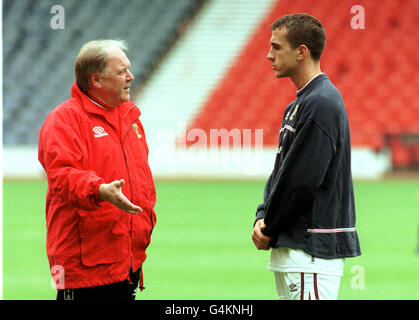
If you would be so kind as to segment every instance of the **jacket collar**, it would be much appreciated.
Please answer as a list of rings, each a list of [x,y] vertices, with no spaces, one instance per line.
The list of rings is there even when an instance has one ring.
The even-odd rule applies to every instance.
[[[128,116],[133,121],[141,115],[141,112],[131,100],[123,103],[120,105],[112,109],[108,109],[105,107],[94,101],[83,92],[78,86],[75,80],[71,89],[71,96],[79,101],[82,107],[86,112],[99,115],[104,117],[108,121],[106,122],[112,123],[114,118],[116,114],[120,114],[120,118],[123,119]]]

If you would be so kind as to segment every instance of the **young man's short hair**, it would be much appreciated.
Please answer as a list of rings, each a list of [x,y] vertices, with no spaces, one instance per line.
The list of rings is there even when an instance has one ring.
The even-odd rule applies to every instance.
[[[308,14],[302,13],[292,14],[283,16],[276,20],[271,26],[271,30],[273,31],[277,29],[285,28],[288,30],[287,39],[288,41],[294,49],[303,44],[307,46],[310,51],[312,58],[317,61],[319,60],[325,46],[326,36],[324,28],[319,20]]]

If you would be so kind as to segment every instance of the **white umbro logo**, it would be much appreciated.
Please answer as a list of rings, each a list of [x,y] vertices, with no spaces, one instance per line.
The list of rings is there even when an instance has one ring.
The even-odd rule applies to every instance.
[[[94,135],[95,138],[104,137],[102,136],[107,136],[108,134],[109,133],[105,132],[104,128],[99,126],[96,126],[92,129],[95,134]]]

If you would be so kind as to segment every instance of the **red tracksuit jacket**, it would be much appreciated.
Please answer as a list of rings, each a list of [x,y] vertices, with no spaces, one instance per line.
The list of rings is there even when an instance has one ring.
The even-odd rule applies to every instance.
[[[140,111],[131,100],[111,110],[105,110],[91,101],[74,83],[70,93],[72,97],[55,108],[48,116],[40,131],[38,157],[46,172],[48,181],[48,189],[46,197],[47,254],[52,274],[57,283],[57,288],[80,288],[108,284],[129,279],[130,268],[136,270],[141,267],[146,257],[146,249],[150,242],[152,231],[156,221],[154,209],[156,194],[153,179],[148,163],[148,150],[143,128],[139,119]],[[132,215],[117,208],[110,203],[99,199],[98,190],[101,183],[109,183],[118,179],[124,179],[126,183],[122,188],[122,192],[130,201],[144,209],[141,213]],[[58,269],[61,273],[58,278],[55,273]]]

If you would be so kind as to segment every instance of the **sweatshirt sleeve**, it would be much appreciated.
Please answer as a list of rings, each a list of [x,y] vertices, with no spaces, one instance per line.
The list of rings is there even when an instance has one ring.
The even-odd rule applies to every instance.
[[[265,217],[265,204],[268,198],[270,191],[270,187],[273,175],[271,174],[266,183],[264,188],[263,201],[262,203],[258,205],[256,212],[255,224],[258,219],[264,219]]]
[[[86,168],[87,147],[76,121],[70,112],[57,112],[57,110],[51,113],[48,117],[40,132],[38,152],[38,158],[46,172],[48,183],[48,187],[47,198],[58,197],[64,202],[75,207],[85,210],[94,210],[99,207],[101,201],[98,194],[98,189],[101,184],[106,182],[95,173],[95,172]]]
[[[266,228],[263,233],[268,236],[277,237],[281,226],[285,225],[292,219],[298,219],[298,213],[308,211],[312,202],[314,194],[322,184],[335,150],[334,140],[322,128],[315,120],[308,118],[305,122],[298,124],[295,139],[283,162],[277,174],[272,178],[271,191],[267,199],[264,204]]]

